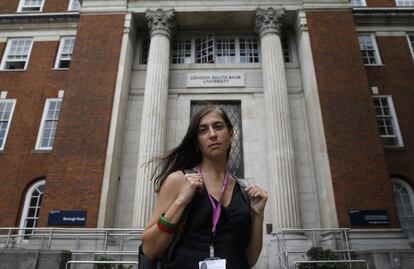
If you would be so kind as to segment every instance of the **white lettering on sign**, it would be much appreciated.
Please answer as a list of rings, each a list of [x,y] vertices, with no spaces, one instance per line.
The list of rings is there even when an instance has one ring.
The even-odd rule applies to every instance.
[[[187,74],[187,87],[240,87],[244,87],[245,85],[244,73],[205,73],[199,74]]]
[[[67,217],[63,217],[63,221],[69,221],[73,222],[78,221],[85,221],[85,217],[69,217],[71,218]]]

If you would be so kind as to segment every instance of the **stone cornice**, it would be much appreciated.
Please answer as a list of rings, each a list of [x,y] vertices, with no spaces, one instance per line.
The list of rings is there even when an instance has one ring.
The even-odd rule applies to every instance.
[[[280,33],[281,27],[282,25],[281,20],[285,15],[285,9],[281,8],[279,9],[275,9],[271,8],[265,9],[257,8],[256,11],[256,16],[255,29],[258,34],[262,37],[267,34],[272,33],[279,35]]]
[[[58,23],[79,22],[79,12],[67,12],[65,13],[36,13],[8,14],[4,14],[0,15],[0,24],[27,24],[38,23],[36,24],[43,23]]]
[[[352,9],[352,12],[356,25],[385,25],[389,26],[404,25],[414,25],[414,8],[410,7],[400,8],[402,7],[396,7],[394,8],[356,8]]]
[[[176,28],[175,23],[175,12],[173,9],[167,10],[157,9],[156,11],[148,10],[147,10],[145,14],[145,18],[148,24],[148,27],[150,31],[150,35],[152,36],[156,34],[161,34],[165,35],[169,38],[171,38]]]

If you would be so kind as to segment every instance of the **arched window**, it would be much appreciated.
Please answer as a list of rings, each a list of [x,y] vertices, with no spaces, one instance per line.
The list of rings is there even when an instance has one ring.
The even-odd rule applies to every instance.
[[[33,184],[28,190],[26,194],[24,203],[19,227],[26,230],[20,230],[19,235],[23,235],[26,237],[34,232],[30,229],[26,228],[33,228],[37,227],[39,216],[40,206],[41,208],[42,197],[46,181],[44,180],[40,180]]]
[[[410,239],[414,239],[414,194],[412,189],[407,183],[402,180],[397,178],[392,179],[393,184],[393,188],[394,196],[396,203],[397,211],[400,222],[401,227],[407,234]]]

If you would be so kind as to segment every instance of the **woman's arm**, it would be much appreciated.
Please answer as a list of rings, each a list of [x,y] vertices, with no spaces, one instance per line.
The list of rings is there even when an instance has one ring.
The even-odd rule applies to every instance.
[[[202,188],[203,186],[202,180],[198,174],[189,174],[185,175],[180,171],[176,171],[168,176],[162,185],[158,194],[156,205],[151,218],[144,231],[141,239],[143,243],[143,251],[148,258],[152,259],[164,253],[168,248],[175,233],[166,233],[158,228],[157,223],[160,215],[164,213],[164,219],[173,224],[177,224],[180,220],[183,213],[186,207],[191,201],[196,191]]]
[[[246,255],[248,264],[251,269],[256,263],[261,252],[263,241],[263,228],[264,214],[264,210],[268,197],[266,192],[256,186],[251,186],[245,189],[251,200],[250,205],[252,220],[251,232],[249,242],[246,251]]]

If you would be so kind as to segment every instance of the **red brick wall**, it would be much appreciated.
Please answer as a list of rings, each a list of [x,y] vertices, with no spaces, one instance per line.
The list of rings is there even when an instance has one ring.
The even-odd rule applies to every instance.
[[[54,148],[47,175],[47,181],[41,213],[40,225],[46,225],[48,211],[54,209],[69,210],[82,209],[87,211],[86,227],[96,227],[103,174],[113,101],[123,29],[124,15],[99,15],[97,16],[84,16],[80,18],[72,65],[65,84],[65,95]]]
[[[372,7],[394,7],[395,5],[395,0],[366,0],[367,4],[367,6]]]
[[[42,12],[64,12],[68,10],[69,0],[45,0]],[[0,14],[15,13],[17,10],[20,0],[4,0],[0,1]]]
[[[377,42],[384,66],[376,67],[367,67],[368,78],[370,86],[378,86],[380,94],[391,95],[394,103],[401,131],[404,144],[404,148],[400,150],[387,149],[385,152],[389,169],[391,175],[397,175],[407,179],[407,182],[414,188],[414,137],[413,133],[414,119],[414,61],[406,37],[377,37]]]
[[[97,217],[111,115],[113,98],[120,51],[124,19],[124,15],[81,16],[70,70],[52,70],[59,42],[34,42],[27,70],[19,72],[0,72],[0,89],[8,91],[8,98],[16,98],[17,102],[7,140],[4,152],[0,153],[0,193],[8,193],[0,199],[0,226],[18,226],[21,208],[27,186],[36,179],[46,176],[46,186],[40,216],[40,226],[46,226],[49,209],[67,210],[82,209],[87,211],[87,227],[96,227]],[[53,150],[48,153],[33,153],[46,97],[57,97],[59,89],[65,91]],[[2,54],[6,43],[0,43],[0,54]]]
[[[398,227],[398,220],[396,214],[391,184],[382,145],[380,143],[375,115],[373,108],[366,72],[362,62],[351,12],[332,11],[322,12],[307,12],[308,23],[322,113],[328,153],[332,176],[334,194],[339,223],[340,227],[350,227],[348,209],[386,209],[390,215],[391,227]]]
[[[69,2],[69,0],[45,0],[43,8],[43,12],[64,12],[68,10]]]
[[[48,164],[50,159],[50,153],[31,153],[35,146],[38,130],[46,98],[51,97],[57,97],[58,90],[63,88],[65,76],[67,75],[67,71],[51,71],[55,57],[55,54],[58,46],[58,42],[34,42],[27,70],[14,72],[0,72],[0,80],[1,90],[8,91],[7,98],[17,99],[14,113],[10,127],[6,143],[4,152],[0,153],[0,193],[8,193],[2,196],[0,204],[0,226],[13,226],[18,225],[19,213],[19,206],[24,196],[24,190],[29,183],[37,178],[46,176]],[[3,54],[4,42],[0,47],[1,54]]]
[[[4,43],[0,42],[0,58],[1,60],[6,46],[6,43]]]
[[[5,1],[0,1],[0,14],[15,13],[18,7],[20,0],[3,0]]]

